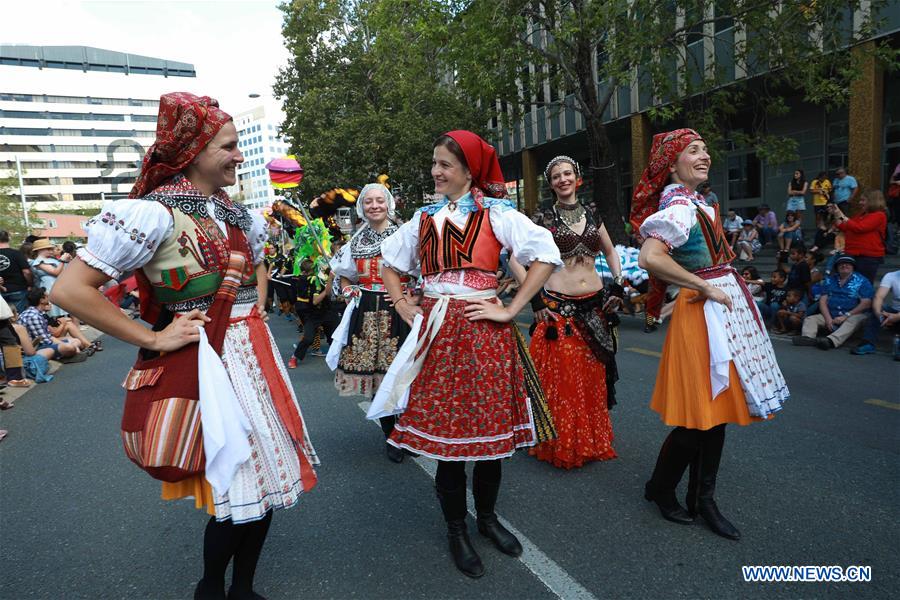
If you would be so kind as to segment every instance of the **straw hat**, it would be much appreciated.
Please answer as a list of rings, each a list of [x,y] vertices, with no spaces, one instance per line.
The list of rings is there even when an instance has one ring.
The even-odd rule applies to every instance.
[[[33,242],[32,248],[32,252],[37,252],[41,250],[48,249],[53,249],[57,246],[51,242],[48,238],[39,238]]]

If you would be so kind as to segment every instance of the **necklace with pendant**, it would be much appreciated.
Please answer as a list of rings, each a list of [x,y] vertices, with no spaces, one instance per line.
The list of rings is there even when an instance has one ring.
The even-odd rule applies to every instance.
[[[556,205],[557,211],[562,221],[569,227],[578,223],[585,217],[585,210],[582,204],[578,202],[570,205],[557,202]]]

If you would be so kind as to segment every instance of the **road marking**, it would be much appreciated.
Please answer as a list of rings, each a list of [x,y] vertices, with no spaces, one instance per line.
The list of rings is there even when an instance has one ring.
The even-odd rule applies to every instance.
[[[900,410],[900,403],[896,403],[887,401],[880,399],[874,398],[863,401],[864,403],[889,409]]]
[[[659,352],[650,350],[638,347],[627,347],[626,350],[636,353],[648,356],[659,358],[663,355]]]
[[[553,594],[562,599],[569,600],[598,600],[594,595],[580,584],[524,535],[498,514],[498,519],[520,542],[523,548],[523,553],[519,559]],[[437,460],[419,456],[411,459],[434,480],[436,471]],[[363,401],[358,403],[364,414],[368,412],[371,402]],[[469,506],[475,505],[469,490]],[[469,514],[476,516],[474,510],[470,509]]]

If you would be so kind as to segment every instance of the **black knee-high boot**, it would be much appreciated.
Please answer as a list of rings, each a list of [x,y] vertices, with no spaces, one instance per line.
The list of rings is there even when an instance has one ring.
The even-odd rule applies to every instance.
[[[467,508],[466,503],[466,487],[465,462],[453,463],[439,460],[435,488],[447,526],[449,547],[451,554],[458,569],[466,575],[473,578],[481,577],[484,573],[484,567],[468,536],[466,521]]]
[[[713,532],[723,537],[734,540],[739,540],[741,536],[739,531],[720,513],[714,498],[717,478],[725,437],[725,425],[723,424],[701,433],[701,449],[699,465],[699,480],[697,490],[697,512],[706,522]]]
[[[480,534],[490,539],[500,551],[516,558],[522,554],[523,549],[518,539],[500,523],[495,512],[495,505],[499,492],[501,480],[501,464],[499,460],[477,462],[474,468],[472,489],[477,513],[477,527]]]
[[[268,511],[262,519],[235,527],[240,531],[240,539],[235,551],[234,558],[232,584],[227,596],[227,600],[264,600],[262,596],[253,591],[253,583],[256,569],[267,535],[272,519],[272,511]]]
[[[194,596],[195,600],[221,600],[225,598],[224,583],[224,577],[227,566],[235,552],[239,539],[239,534],[231,520],[218,522],[214,516],[209,520],[205,529],[203,551],[204,570],[203,577],[196,586]]]
[[[667,437],[661,448],[652,477],[645,485],[645,499],[656,502],[663,517],[670,521],[681,524],[689,524],[694,520],[677,501],[675,491],[688,465],[696,455],[699,448],[699,437],[700,431],[677,426]]]
[[[387,456],[392,462],[399,463],[403,462],[405,454],[403,450],[385,442],[385,451]],[[386,439],[389,438],[394,428],[396,421],[396,416],[392,415],[379,418],[379,422]]]

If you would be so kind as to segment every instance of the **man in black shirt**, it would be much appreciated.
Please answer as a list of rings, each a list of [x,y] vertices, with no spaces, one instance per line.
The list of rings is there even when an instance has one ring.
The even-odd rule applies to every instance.
[[[19,250],[11,248],[9,244],[10,238],[8,232],[0,230],[0,292],[7,303],[15,307],[20,313],[28,307],[27,298],[27,293],[33,282],[33,276],[27,259]]]
[[[296,278],[296,299],[295,310],[303,325],[303,336],[288,363],[288,368],[296,368],[297,363],[305,358],[306,352],[315,338],[316,330],[321,326],[330,341],[334,331],[340,323],[340,319],[330,297],[334,273],[330,273],[325,285],[317,285],[311,282],[313,275],[313,263],[307,259],[302,262],[300,276]]]

